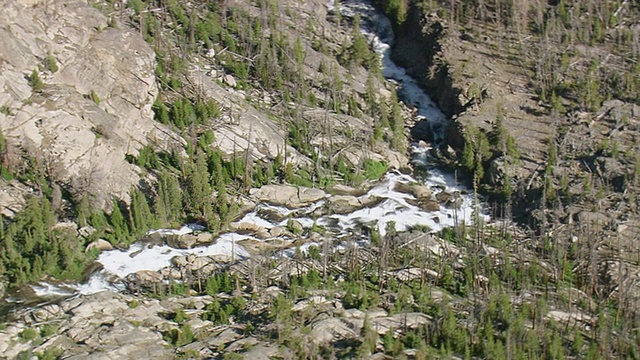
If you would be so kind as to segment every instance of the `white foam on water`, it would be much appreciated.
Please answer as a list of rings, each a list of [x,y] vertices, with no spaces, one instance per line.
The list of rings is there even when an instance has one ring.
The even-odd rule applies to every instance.
[[[222,255],[241,257],[245,257],[249,255],[244,248],[234,243],[240,240],[247,239],[256,239],[250,236],[233,233],[227,233],[220,236],[215,243],[205,246],[201,246],[190,249],[177,249],[164,245],[153,245],[149,246],[138,243],[134,244],[126,251],[118,250],[114,250],[102,252],[98,258],[97,261],[103,265],[103,272],[124,278],[128,275],[142,270],[157,271],[170,265],[172,257],[179,256],[194,255],[199,256]]]
[[[113,283],[108,280],[105,273],[102,271],[92,275],[87,282],[75,285],[75,289],[77,293],[83,295],[87,295],[96,293],[108,290],[119,291],[125,290],[123,284]]]
[[[381,203],[374,207],[361,209],[347,215],[330,215],[329,218],[337,219],[339,225],[343,231],[353,228],[359,224],[365,224],[377,229],[383,237],[386,233],[386,223],[394,221],[396,231],[404,231],[416,225],[428,226],[433,231],[438,231],[445,227],[457,225],[463,222],[471,222],[475,207],[473,202],[473,198],[469,195],[461,195],[462,205],[457,209],[447,208],[441,205],[439,211],[427,212],[417,206],[410,204],[408,200],[415,199],[412,195],[393,190],[397,183],[408,183],[417,182],[411,176],[392,172],[387,174],[382,182],[370,190],[368,194],[384,199]],[[445,186],[447,191],[457,190],[458,188],[446,186],[448,179],[441,173],[435,173],[433,179],[429,179],[424,183],[428,186]]]
[[[36,295],[40,297],[54,297],[69,296],[75,293],[74,289],[65,284],[63,285],[59,285],[46,282],[41,282],[37,285],[33,284],[31,287]]]
[[[187,224],[178,229],[158,229],[147,231],[147,235],[158,233],[162,235],[184,235],[193,233],[195,231],[202,231],[206,229],[204,226],[197,224]]]
[[[237,222],[242,223],[249,223],[257,225],[263,227],[267,229],[270,229],[275,226],[274,224],[267,220],[262,218],[257,214],[257,210],[254,211],[246,214],[242,219]]]

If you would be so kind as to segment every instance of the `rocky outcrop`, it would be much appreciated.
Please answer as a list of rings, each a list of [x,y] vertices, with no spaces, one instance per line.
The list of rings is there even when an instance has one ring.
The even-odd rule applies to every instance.
[[[71,191],[76,195],[88,193],[93,204],[101,207],[109,204],[113,195],[126,199],[131,185],[139,182],[140,174],[138,168],[125,161],[125,154],[135,155],[142,146],[151,143],[164,149],[174,142],[171,132],[153,121],[151,106],[158,92],[155,80],[155,53],[136,31],[123,25],[118,28],[109,26],[109,19],[83,0],[56,0],[45,3],[20,0],[7,0],[0,11],[0,23],[11,24],[0,29],[0,36],[4,39],[0,45],[0,103],[4,110],[0,114],[0,126],[7,139],[8,167],[16,167],[23,155],[38,159],[50,178],[58,183],[71,185]],[[43,85],[30,85],[29,78],[34,70],[38,73]]]
[[[297,187],[289,185],[266,185],[258,189],[253,189],[250,191],[250,195],[258,200],[272,204],[285,206],[289,208],[298,208],[310,205],[312,203],[322,199],[326,196],[325,192],[319,189],[313,188]]]

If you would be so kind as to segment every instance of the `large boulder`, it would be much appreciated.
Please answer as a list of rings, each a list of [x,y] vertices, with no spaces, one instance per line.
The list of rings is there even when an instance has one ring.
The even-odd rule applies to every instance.
[[[101,239],[99,239],[95,241],[86,246],[85,252],[87,252],[91,250],[92,249],[97,249],[100,251],[106,251],[113,250],[113,246],[107,240]]]
[[[171,247],[178,249],[191,249],[194,245],[198,243],[198,237],[190,234],[167,234],[166,239],[166,244]]]
[[[336,195],[329,198],[326,205],[331,213],[339,214],[343,214],[350,213],[363,207],[363,205],[358,198],[352,195]]]
[[[398,182],[394,187],[394,191],[410,194],[414,196],[418,200],[426,200],[431,198],[432,192],[427,186],[416,183],[406,183]]]
[[[290,185],[266,185],[258,189],[252,189],[249,194],[260,201],[270,203],[276,205],[281,205],[290,208],[299,208],[309,205],[314,202],[324,199],[326,195],[324,191],[319,189],[302,187],[298,187]]]

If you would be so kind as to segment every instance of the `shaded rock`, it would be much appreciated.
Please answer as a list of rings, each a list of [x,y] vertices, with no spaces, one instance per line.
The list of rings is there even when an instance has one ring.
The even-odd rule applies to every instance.
[[[607,224],[610,220],[608,216],[604,214],[599,212],[582,211],[577,214],[576,220],[583,224],[595,224],[602,225]]]
[[[626,172],[626,168],[624,164],[618,159],[611,157],[598,157],[596,161],[604,177],[609,180],[609,183],[614,187],[615,191],[620,192],[624,192],[626,187],[625,186],[625,180],[627,176]]]
[[[241,330],[235,327],[228,327],[220,332],[214,336],[210,336],[202,341],[213,347],[217,348],[235,341],[243,337],[244,336]]]
[[[440,209],[440,205],[437,201],[430,199],[423,200],[407,199],[407,202],[412,205],[416,206],[427,212],[432,212],[439,211]]]
[[[240,234],[253,234],[266,231],[264,227],[261,226],[254,223],[246,222],[233,222],[229,224],[230,229]]]
[[[459,209],[461,206],[463,201],[459,194],[453,194],[443,191],[442,191],[435,195],[437,201],[439,202],[446,207],[449,208]]]
[[[130,274],[126,277],[125,282],[130,289],[135,290],[139,287],[149,288],[153,288],[157,284],[163,282],[163,276],[159,273],[154,271],[146,270],[142,270],[135,273]]]
[[[179,249],[190,249],[196,244],[198,240],[196,236],[189,234],[180,235],[176,234],[167,234],[165,240],[167,245],[174,248]]]
[[[251,239],[244,239],[236,242],[237,244],[241,246],[251,254],[261,254],[267,251],[272,251],[284,248],[284,244],[276,244],[268,242]]]
[[[230,344],[225,350],[226,353],[238,353],[242,352],[246,349],[254,346],[260,342],[254,337],[250,336],[251,337],[242,338]],[[253,359],[253,357],[249,357],[247,358]]]
[[[253,347],[247,352],[245,353],[246,359],[259,360],[268,360],[283,356],[283,355],[279,347],[273,346],[265,346],[259,345]]]
[[[59,305],[55,304],[48,304],[36,310],[32,313],[33,319],[37,322],[42,322],[46,321],[51,320],[62,315],[62,311]]]
[[[190,344],[178,348],[179,353],[189,353],[193,354],[194,352],[199,354],[199,359],[211,359],[215,358],[214,352],[209,349],[209,346],[206,342],[197,341]]]

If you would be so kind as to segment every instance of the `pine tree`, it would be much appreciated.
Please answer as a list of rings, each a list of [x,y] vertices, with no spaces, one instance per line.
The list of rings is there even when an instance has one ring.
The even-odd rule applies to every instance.
[[[177,178],[167,171],[163,170],[159,177],[158,184],[158,194],[155,199],[154,204],[154,212],[160,222],[164,225],[175,225],[182,217],[183,208],[182,207],[182,195],[179,182],[178,182]]]
[[[149,205],[145,196],[140,190],[133,188],[131,192],[131,196],[130,225],[133,234],[138,236],[141,235],[156,225],[155,219],[150,210]]]
[[[112,212],[110,216],[110,222],[112,227],[114,231],[115,241],[119,243],[128,243],[130,239],[129,230],[127,224],[119,206],[118,201],[115,197],[113,200],[114,204]]]
[[[196,151],[195,158],[195,162],[192,162],[187,174],[186,185],[187,191],[185,195],[187,215],[193,218],[203,220],[211,219],[213,214],[212,203],[212,190],[210,185],[208,168],[206,163],[205,154],[201,151]]]
[[[83,195],[79,202],[76,205],[75,213],[76,211],[76,221],[80,227],[87,226],[91,213],[88,197],[85,195]]]

